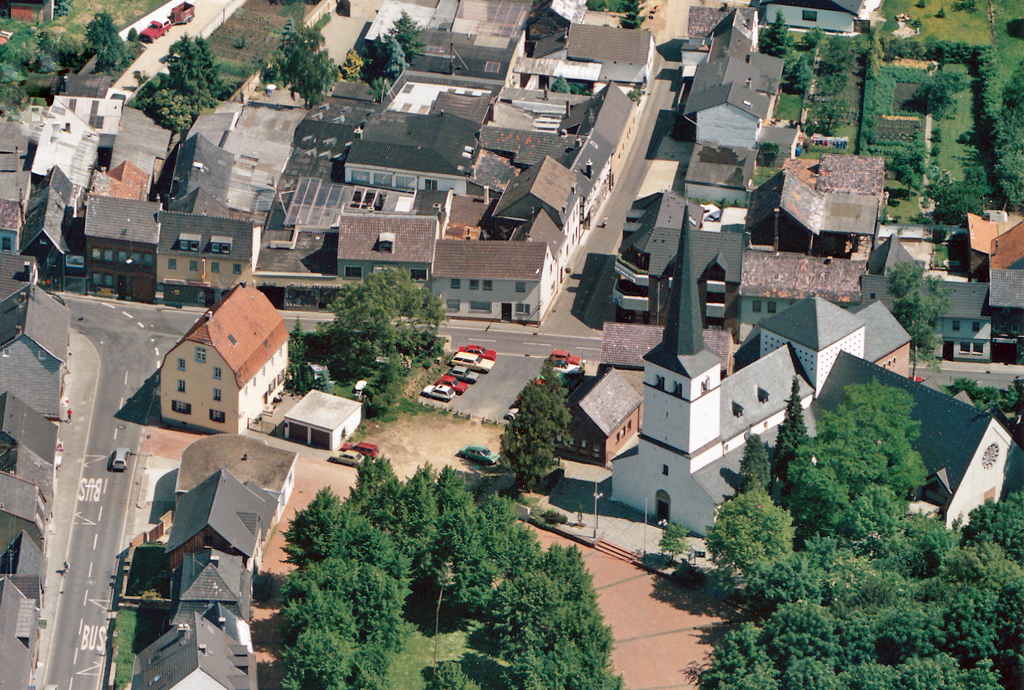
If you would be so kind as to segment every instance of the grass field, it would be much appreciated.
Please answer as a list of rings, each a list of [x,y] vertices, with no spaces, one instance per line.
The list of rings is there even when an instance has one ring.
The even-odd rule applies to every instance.
[[[69,14],[62,17],[57,17],[48,27],[52,27],[57,33],[66,32],[80,36],[84,36],[86,26],[96,14],[105,11],[111,15],[116,26],[122,28],[134,22],[163,4],[167,0],[117,0],[117,2],[104,2],[92,0],[71,0]]]
[[[131,685],[133,671],[134,657],[162,635],[166,630],[166,614],[160,610],[143,608],[138,610],[121,609],[117,614],[115,626],[116,639],[112,640],[117,652],[115,660],[117,665],[115,675],[114,690],[123,690]]]
[[[780,120],[798,120],[800,116],[802,101],[801,95],[782,93],[780,97],[778,107],[776,113],[776,118]]]
[[[956,41],[979,45],[991,43],[991,36],[988,25],[985,0],[978,0],[976,11],[954,10],[955,0],[927,0],[924,8],[916,7],[917,0],[884,0],[881,11],[886,20],[881,32],[889,35],[899,27],[895,16],[902,13],[909,15],[912,19],[921,21],[920,37],[927,42],[938,40]],[[1018,0],[996,0],[997,4],[1014,3]],[[944,18],[934,16],[943,7],[946,13]]]
[[[898,181],[889,179],[885,180],[886,191],[890,193],[889,201],[884,209],[884,213],[895,221],[904,223],[909,222],[912,217],[920,213],[917,195],[911,195],[907,198],[896,199],[907,188],[904,184]]]
[[[973,142],[966,145],[957,141],[965,134],[973,139],[974,133],[972,107],[973,95],[970,87],[956,95],[956,108],[952,119],[933,120],[933,131],[936,126],[941,128],[941,141],[936,144],[939,148],[939,156],[933,159],[940,169],[950,171],[954,179],[962,179],[964,159],[976,158],[978,152]],[[966,67],[959,65],[947,65],[943,69],[960,71],[966,74]]]
[[[141,596],[150,591],[154,591],[162,598],[170,598],[170,576],[171,570],[168,557],[162,545],[144,545],[136,548],[133,554],[126,591],[126,596]]]

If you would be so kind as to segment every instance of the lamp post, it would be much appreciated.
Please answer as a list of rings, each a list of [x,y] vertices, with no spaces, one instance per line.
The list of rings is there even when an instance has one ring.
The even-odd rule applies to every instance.
[[[598,500],[603,497],[603,493],[598,493],[598,484],[595,480],[594,485],[594,513],[595,517],[594,534],[594,539],[597,540],[598,526]]]

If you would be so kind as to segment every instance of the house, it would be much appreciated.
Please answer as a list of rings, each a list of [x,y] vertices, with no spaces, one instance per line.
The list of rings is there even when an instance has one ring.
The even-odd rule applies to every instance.
[[[602,465],[610,467],[612,459],[628,444],[635,439],[640,430],[643,413],[643,399],[620,374],[610,368],[601,375],[582,385],[569,395],[567,402],[571,416],[567,434],[556,438],[555,451],[558,456],[576,461]]]
[[[108,91],[91,96],[69,95],[65,92],[54,97],[54,105],[63,107],[89,125],[99,138],[98,148],[112,149],[118,131],[124,100],[117,98],[107,98]]]
[[[21,230],[24,219],[23,207],[17,199],[0,199],[0,251],[11,253],[19,246]]]
[[[169,209],[174,210],[182,210],[180,206],[190,195],[200,190],[226,209],[229,203],[228,196],[234,159],[233,154],[221,148],[202,133],[195,133],[190,135],[178,149],[171,187]]]
[[[702,316],[709,328],[717,328],[736,333],[739,327],[738,297],[745,255],[745,237],[740,233],[701,231],[704,212],[702,207],[670,191],[653,194],[636,201],[628,213],[623,231],[624,237],[615,266],[617,281],[613,292],[617,320],[661,324],[666,321],[670,282],[680,235],[684,227],[695,231],[692,238],[699,274],[699,287]]]
[[[199,318],[191,328],[165,356],[161,368],[161,415],[165,423],[202,429],[209,432],[240,433],[247,428],[249,420],[258,416],[283,389],[288,357],[288,335],[283,319],[263,294],[253,286],[240,285]]]
[[[23,531],[5,547],[1,542],[0,545],[0,574],[11,582],[25,597],[41,604],[43,600],[43,592],[46,575],[46,557],[29,535]]]
[[[372,97],[367,86],[339,82],[339,87],[346,86],[345,96],[337,96],[337,89],[323,102],[312,108],[294,130],[291,154],[284,172],[282,188],[291,189],[300,178],[312,178],[339,183],[344,182],[344,164],[348,147],[359,135],[380,107]],[[355,86],[363,87],[356,92]]]
[[[188,690],[195,688],[214,690],[257,690],[257,664],[251,648],[227,631],[198,613],[193,613],[190,620],[182,621],[147,647],[135,657],[131,690]]]
[[[211,306],[242,282],[251,283],[259,249],[260,234],[251,220],[236,219],[215,215],[161,211],[158,215],[160,234],[157,249],[156,278],[157,290],[162,291],[165,304]]]
[[[47,520],[52,508],[43,495],[42,489],[30,480],[5,472],[0,472],[0,543],[9,544],[24,532],[30,537],[37,549],[44,550],[44,541],[47,536]]]
[[[32,190],[31,158],[29,148],[29,139],[16,122],[0,122],[0,251],[17,253],[21,245],[20,234],[27,212]]]
[[[31,140],[36,146],[32,167],[33,176],[46,176],[55,166],[59,166],[73,184],[83,188],[89,188],[92,174],[96,163],[101,140],[98,132],[74,113],[57,102],[45,110],[38,106],[33,106],[27,111],[31,129]]]
[[[10,577],[0,575],[0,666],[3,670],[4,685],[13,688],[26,688],[32,685],[38,654],[37,648],[40,611],[39,602],[26,596],[15,585]]]
[[[101,169],[93,175],[91,194],[98,196],[109,197],[139,201],[145,201],[148,197],[150,182],[149,176],[129,161],[126,160],[116,167],[106,171]]]
[[[271,531],[282,514],[290,498],[295,482],[296,453],[271,446],[258,439],[238,434],[218,434],[198,439],[192,443],[183,451],[175,485],[175,495],[180,497],[193,489],[217,471],[223,469],[229,471],[233,477],[251,489],[261,491],[263,496],[272,498],[271,511],[264,528]]]
[[[566,256],[572,256],[582,240],[583,233],[581,196],[575,174],[549,156],[545,156],[541,161],[516,176],[503,192],[494,211],[494,219],[499,236],[507,237],[522,224],[532,221],[542,209],[556,223],[566,237]]]
[[[585,0],[538,0],[532,4],[526,26],[525,55],[530,58],[541,57],[566,50],[566,35],[571,24],[582,24],[587,11]]]
[[[710,49],[705,62],[697,65],[689,91],[682,108],[683,116],[697,126],[696,139],[698,143],[742,149],[757,148],[759,128],[774,115],[782,73],[783,60],[757,52],[757,12],[736,11],[726,16],[712,31]]]
[[[14,254],[8,254],[0,253],[0,301],[28,285],[36,284],[38,280],[38,267],[33,257]]]
[[[694,147],[686,170],[685,193],[688,198],[717,202],[745,203],[753,187],[752,181],[757,154],[756,149],[741,149],[696,143]]]
[[[633,323],[604,322],[602,331],[601,368],[609,367],[621,370],[644,370],[644,357],[661,342],[664,330],[662,326]],[[718,357],[722,365],[722,378],[732,373],[732,338],[728,331],[704,329],[703,336],[705,347]]]
[[[213,549],[205,549],[199,552],[185,554],[181,566],[173,571],[171,578],[171,607],[170,626],[175,627],[180,623],[194,620],[194,614],[204,615],[212,606],[218,606],[228,610],[244,627],[238,631],[243,644],[249,644],[248,624],[252,599],[252,573],[244,567],[241,556],[232,555]]]
[[[445,305],[449,317],[477,320],[516,322],[538,326],[547,314],[556,293],[559,280],[547,243],[535,241],[473,241],[441,239],[436,244],[431,290]]]
[[[886,276],[890,270],[900,263],[907,261],[914,261],[914,258],[895,234],[891,234],[884,241],[878,242],[868,257],[868,274],[879,276]]]
[[[998,237],[998,225],[993,221],[984,219],[974,214],[967,213],[969,244],[969,273],[972,279],[979,282],[988,282],[989,270],[989,257],[994,240]]]
[[[58,434],[56,425],[31,408],[8,390],[0,395],[0,470],[26,480],[38,486],[44,501],[48,504],[52,502],[55,480],[56,447]]]
[[[629,29],[612,26],[601,26],[578,23],[569,27],[565,42],[566,59],[572,62],[596,63],[601,65],[601,71],[597,81],[643,88],[651,77],[654,62],[655,46],[652,34],[649,30]]]
[[[338,276],[347,279],[362,279],[374,272],[389,269],[408,271],[413,280],[422,284],[429,284],[431,267],[440,228],[437,217],[427,216],[368,214],[366,215],[342,215],[338,224],[338,241],[337,256]]]
[[[773,23],[777,16],[781,14],[786,25],[794,28],[810,30],[816,28],[829,32],[852,33],[857,30],[859,14],[866,9],[864,0],[770,0],[762,5],[766,23]]]
[[[350,437],[361,423],[362,403],[322,392],[318,390],[311,390],[285,416],[284,437],[309,446],[331,450],[339,450],[344,439]]]
[[[998,270],[991,270],[989,302],[993,335],[992,340],[992,355],[993,361],[1005,362],[1014,364],[1019,363],[1024,355],[1024,299],[1024,269]]]
[[[993,239],[990,252],[990,268],[1003,270],[1008,269],[1024,269],[1024,221],[999,236]]]
[[[177,497],[172,526],[165,548],[172,568],[181,567],[187,554],[195,554],[210,548],[240,558],[245,568],[255,572],[260,566],[266,537],[269,533],[269,517],[274,513],[270,500],[258,487],[246,487],[226,469],[217,471],[187,492]]]
[[[5,390],[16,396],[34,410],[51,421],[59,421],[61,417],[65,366],[68,356],[70,310],[36,285],[28,285],[0,301],[0,390]]]
[[[749,327],[774,314],[785,310],[800,300],[816,296],[843,307],[861,303],[861,280],[867,268],[867,261],[820,258],[791,254],[775,254],[752,251],[744,255],[742,276],[738,290],[739,304],[738,310],[742,338],[749,333]],[[866,297],[865,301],[876,299]]]
[[[22,230],[20,253],[34,258],[39,269],[40,284],[53,290],[84,293],[86,284],[84,225],[76,218],[81,196],[81,189],[72,183],[59,167],[55,166],[46,177],[30,199],[25,223]]]
[[[86,251],[86,266],[89,292],[135,302],[154,303],[157,289],[157,273],[156,260],[161,231],[159,203],[112,197],[90,195],[87,205],[85,225]]]
[[[167,158],[171,133],[159,126],[141,111],[131,107],[122,108],[117,131],[111,154],[110,169],[115,170],[125,163],[129,163],[147,177],[147,184],[143,200],[148,199],[151,182],[160,179]]]

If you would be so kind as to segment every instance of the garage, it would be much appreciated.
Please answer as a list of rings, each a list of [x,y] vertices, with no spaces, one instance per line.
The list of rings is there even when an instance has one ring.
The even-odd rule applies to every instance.
[[[318,448],[333,450],[330,446],[331,442],[331,435],[329,431],[313,428],[311,428],[309,445]]]
[[[284,416],[285,437],[292,441],[313,447],[333,451],[339,449],[345,439],[353,434],[361,422],[361,403],[313,389]]]
[[[288,424],[287,435],[288,439],[301,443],[306,444],[308,437],[308,427],[297,423]]]

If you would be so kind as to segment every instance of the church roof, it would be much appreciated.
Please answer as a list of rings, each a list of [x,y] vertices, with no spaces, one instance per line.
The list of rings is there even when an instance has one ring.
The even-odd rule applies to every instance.
[[[768,318],[761,322],[762,329],[776,334],[790,341],[819,352],[849,335],[864,325],[863,320],[819,297],[807,297],[788,308]]]

